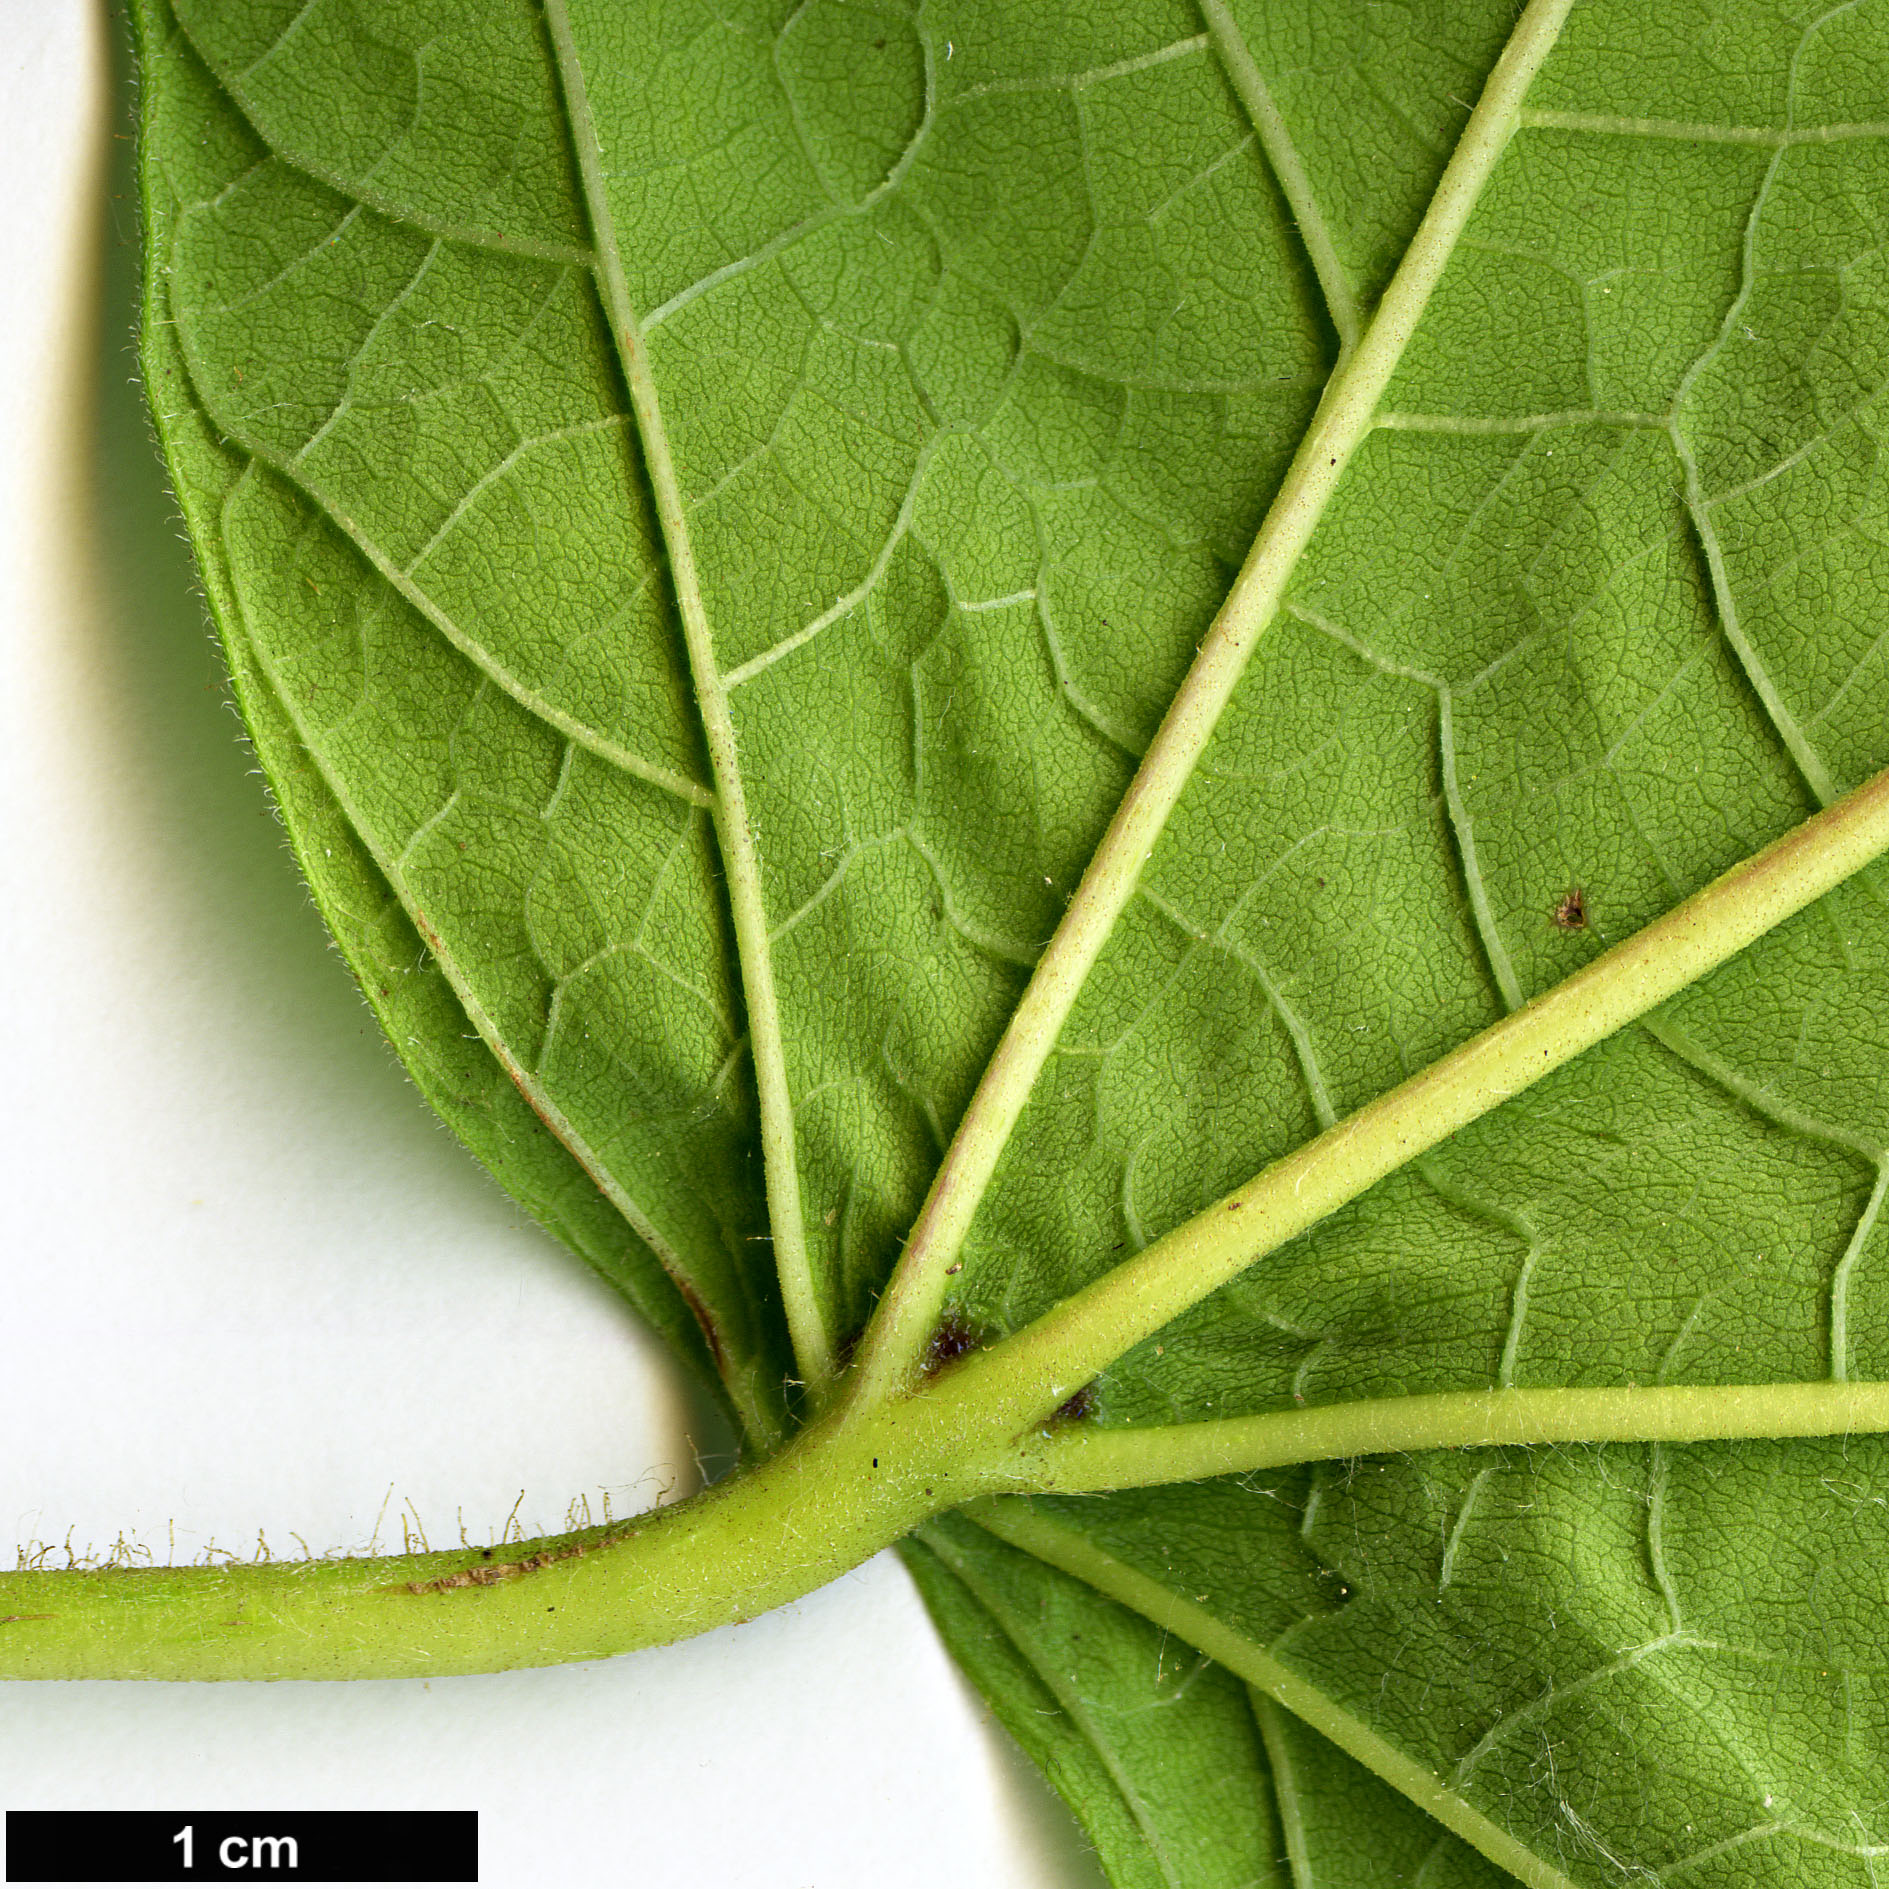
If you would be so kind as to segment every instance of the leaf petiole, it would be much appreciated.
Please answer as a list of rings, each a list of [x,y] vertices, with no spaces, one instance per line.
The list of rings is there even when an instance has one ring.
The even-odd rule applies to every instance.
[[[0,1677],[284,1678],[447,1674],[602,1657],[732,1624],[812,1591],[941,1512],[993,1494],[1118,1487],[1383,1450],[1520,1442],[1679,1439],[1889,1430],[1889,1386],[1871,1383],[1527,1390],[1439,1394],[1136,1432],[1076,1432],[1049,1423],[1058,1407],[1109,1363],[1230,1278],[1446,1136],[1675,994],[1889,849],[1889,769],[1408,1082],[1346,1119],[1023,1330],[912,1391],[887,1394],[856,1373],[829,1408],[780,1453],[689,1501],[634,1523],[486,1552],[220,1568],[24,1572],[0,1578]]]

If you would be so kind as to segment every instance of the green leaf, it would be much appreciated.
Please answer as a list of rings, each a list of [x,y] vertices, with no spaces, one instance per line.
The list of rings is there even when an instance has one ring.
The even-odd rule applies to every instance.
[[[1284,1848],[1270,1791],[1253,1785],[1267,1774],[1254,1714],[1237,1679],[1190,1649],[1169,1651],[1148,1621],[963,1524],[940,1520],[903,1545],[902,1555],[957,1661],[992,1702],[1010,1732],[1081,1815],[1112,1882],[1136,1886],[1274,1883]]]
[[[1318,6],[656,5],[144,0],[147,379],[246,715],[317,897],[415,1076],[478,1156],[717,1379],[759,1465],[665,1524],[553,1543],[494,1574],[432,1562],[154,1588],[148,1649],[114,1588],[112,1658],[22,1636],[34,1670],[325,1670],[295,1610],[317,1606],[335,1659],[403,1671],[423,1611],[430,1659],[478,1664],[588,1655],[741,1616],[924,1524],[907,1558],[957,1655],[1071,1802],[1118,1882],[1871,1882],[1888,1709],[1876,1649],[1889,1419],[1889,914],[1874,857],[1889,843],[1889,568],[1875,452],[1888,350],[1889,18],[1880,3],[1656,16],[1620,1]],[[232,1586],[285,1626],[203,1650]]]
[[[1198,1651],[1096,1591],[953,1517],[922,1529],[901,1551],[953,1655],[991,1700],[1006,1726],[1078,1812],[1114,1883],[1207,1889],[1208,1885],[1394,1884],[1414,1880],[1477,1889],[1507,1879],[1372,1775]]]

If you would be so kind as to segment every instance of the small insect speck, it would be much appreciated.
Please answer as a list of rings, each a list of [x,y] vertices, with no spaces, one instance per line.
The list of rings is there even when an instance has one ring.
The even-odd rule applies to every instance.
[[[1569,887],[1556,903],[1551,915],[1551,921],[1557,929],[1575,931],[1587,929],[1589,922],[1584,891],[1578,884]]]

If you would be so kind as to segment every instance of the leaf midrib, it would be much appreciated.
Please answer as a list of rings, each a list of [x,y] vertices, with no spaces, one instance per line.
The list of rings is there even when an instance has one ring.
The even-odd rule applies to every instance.
[[[1573,0],[1530,0],[1494,68],[1402,261],[1359,344],[1339,366],[1235,580],[1016,1009],[951,1142],[861,1349],[861,1395],[893,1395],[916,1371],[945,1296],[948,1277],[1006,1146],[1092,966],[1100,956],[1263,633],[1274,619],[1288,582],[1359,446],[1370,433],[1376,409],[1489,177],[1515,131],[1527,89],[1558,37]]]
[[[596,252],[595,273],[638,428],[665,549],[716,791],[713,813],[730,906],[756,1080],[771,1247],[797,1366],[816,1401],[834,1375],[832,1339],[811,1271],[801,1203],[794,1113],[757,846],[749,814],[727,688],[718,665],[678,478],[647,353],[630,295],[602,170],[602,152],[564,0],[544,0],[544,11]]]

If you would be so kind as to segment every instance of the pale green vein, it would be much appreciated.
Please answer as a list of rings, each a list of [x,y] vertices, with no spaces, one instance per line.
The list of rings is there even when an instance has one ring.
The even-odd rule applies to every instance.
[[[243,639],[251,658],[343,814],[427,946],[473,1028],[532,1109],[683,1290],[700,1318],[708,1318],[701,1288],[679,1251],[555,1102],[536,1073],[519,1060],[474,989],[451,946],[427,918],[425,907],[404,871],[404,854],[393,853],[377,839],[375,826],[345,780],[328,762],[319,732],[307,725],[282,677],[249,626],[247,606],[238,591],[233,597]],[[759,1437],[775,1436],[779,1428],[755,1393],[751,1368],[725,1373],[728,1391],[746,1423],[760,1425]],[[243,490],[244,475],[232,488],[224,503],[225,515]],[[718,1349],[727,1342],[728,1333],[711,1334],[711,1345]]]
[[[1793,1827],[1778,1821],[1770,1821],[1705,1846],[1651,1873],[1652,1879],[1665,1883],[1676,1881],[1705,1864],[1757,1842],[1764,1842],[1780,1834],[1800,1834]],[[1889,1845],[1880,1851],[1854,1850],[1850,1854],[1867,1855],[1875,1853],[1889,1854]]]
[[[1238,962],[1254,979],[1291,1042],[1316,1119],[1322,1129],[1332,1126],[1337,1118],[1307,1022],[1287,998],[1260,958],[1223,935],[1214,941],[1216,947]]]
[[[1519,116],[1523,127],[1651,138],[1700,143],[1726,143],[1781,149],[1799,145],[1842,142],[1889,137],[1889,122],[1842,123],[1791,129],[1718,125],[1701,122],[1564,111],[1525,109]]]
[[[796,1151],[795,1126],[755,834],[749,817],[726,686],[717,665],[680,487],[643,338],[631,304],[602,173],[602,155],[564,0],[546,0],[546,12],[598,255],[598,277],[634,409],[671,573],[716,789],[714,812],[743,982],[760,1109],[765,1182],[775,1263],[798,1368],[817,1395],[833,1374],[832,1349],[806,1246]]]
[[[956,436],[941,430],[927,439],[916,460],[896,518],[877,557],[860,582],[808,622],[722,677],[723,688],[731,694],[850,615],[873,594],[883,579],[893,557],[908,534],[925,477],[943,439]],[[995,608],[997,603],[960,608]]]
[[[234,106],[258,139],[281,162],[390,221],[435,237],[528,260],[547,261],[590,268],[595,260],[589,250],[579,245],[512,236],[486,226],[459,224],[434,217],[362,181],[352,180],[300,152],[286,149],[263,127],[252,104],[238,84],[218,73],[197,45],[188,25],[179,19],[179,28],[206,72]]]
[[[1298,1788],[1297,1773],[1285,1736],[1286,1718],[1277,1701],[1263,1690],[1249,1687],[1249,1696],[1270,1772],[1275,1804],[1286,1849],[1294,1889],[1314,1889],[1315,1882]]]
[[[629,428],[630,415],[617,413],[604,415],[521,440],[466,487],[404,567],[408,574],[416,573],[454,533],[487,492],[507,478],[522,460],[544,446]],[[296,455],[298,462],[305,456],[306,448]]]
[[[967,1513],[990,1533],[1083,1580],[1107,1596],[1129,1606],[1227,1667],[1259,1692],[1299,1718],[1411,1800],[1432,1818],[1532,1889],[1576,1889],[1572,1880],[1474,1807],[1426,1767],[1411,1758],[1257,1644],[1225,1624],[1200,1605],[1184,1599],[1147,1576],[1102,1552],[1081,1534],[1014,1501],[982,1502]]]
[[[212,301],[206,297],[202,307],[206,312],[227,315],[250,309],[305,268],[318,252],[346,236],[365,214],[361,205],[352,202],[337,220],[324,228],[312,244],[293,250],[274,273],[251,285],[232,300]],[[253,172],[235,179],[214,196],[196,203],[177,217],[178,236],[195,217],[221,208]]]
[[[1034,962],[1035,954],[1027,942],[1009,938],[976,924],[964,915],[944,864],[925,840],[917,824],[902,829],[902,836],[933,877],[941,911],[946,923],[976,949],[998,960],[1027,970]]]
[[[1225,0],[1198,0],[1225,72],[1249,119],[1291,209],[1339,341],[1341,360],[1355,349],[1361,334],[1361,318],[1356,297],[1318,202],[1317,196],[1289,129]]]
[[[1428,210],[1362,341],[1335,375],[1248,556],[1011,1019],[941,1166],[865,1343],[859,1375],[869,1393],[882,1393],[906,1381],[928,1340],[951,1267],[1016,1122],[1093,963],[1100,954],[1248,661],[1355,451],[1370,430],[1376,408],[1516,122],[1528,86],[1557,39],[1572,0],[1530,0],[1467,125]]]
[[[1504,1388],[1512,1387],[1527,1317],[1532,1276],[1539,1250],[1531,1246],[1524,1257],[1511,1290],[1510,1316],[1498,1365],[1498,1385]]]
[[[771,942],[778,946],[822,906],[841,885],[855,860],[867,852],[882,850],[903,842],[906,830],[898,828],[889,833],[851,842],[829,874],[804,902],[776,924],[770,933]]]
[[[1046,577],[1039,583],[1035,614],[1058,691],[1080,719],[1133,763],[1141,761],[1143,750],[1133,730],[1119,724],[1081,688],[1066,653],[1053,602],[1054,588]],[[1045,541],[1045,533],[1039,504],[1032,502],[1031,509],[1041,547]]]
[[[1668,416],[1625,410],[1572,409],[1517,416],[1463,416],[1414,412],[1382,411],[1376,416],[1375,427],[1384,430],[1401,430],[1467,436],[1492,435],[1525,435],[1551,429],[1587,425],[1606,427],[1655,428],[1666,426]]]
[[[380,310],[353,350],[350,366],[347,391],[336,403],[326,418],[293,454],[297,463],[306,462],[341,422],[356,410],[352,371],[375,347],[424,282],[442,253],[443,239],[435,238],[398,292]],[[551,300],[548,294],[533,317],[533,324]],[[312,261],[312,255],[305,253],[302,262]],[[563,275],[553,278],[554,284],[564,279]]]
[[[1860,1843],[1840,1838],[1812,1827],[1778,1821],[1772,1821],[1713,1844],[1655,1872],[1658,1881],[1666,1882],[1693,1871],[1703,1863],[1751,1843],[1785,1835],[1870,1863],[1879,1858],[1889,1857],[1889,1843]],[[1871,1889],[1881,1880],[1872,1869],[1869,1878]]]
[[[1646,1551],[1648,1567],[1668,1613],[1671,1634],[1676,1637],[1685,1632],[1683,1613],[1675,1580],[1667,1564],[1664,1533],[1670,1464],[1663,1443],[1656,1441],[1650,1445],[1648,1488],[1645,1506]]]
[[[1182,1482],[1320,1462],[1422,1450],[1609,1443],[1689,1443],[1765,1438],[1889,1433],[1889,1382],[1817,1380],[1797,1383],[1508,1388],[1431,1393],[1286,1409],[1249,1416],[1187,1423],[1121,1427],[1060,1426],[1040,1434],[1024,1453],[1032,1485],[1047,1492],[1078,1494]]]
[[[319,10],[321,0],[303,0],[287,22],[249,63],[238,70],[235,75],[237,80],[247,79],[274,61],[299,33],[311,14]],[[173,6],[173,15],[183,25],[183,15]],[[185,36],[190,37],[189,28],[184,25]]]
[[[1641,1027],[1676,1056],[1764,1118],[1794,1134],[1839,1148],[1859,1157],[1873,1169],[1889,1157],[1889,1145],[1815,1117],[1749,1077],[1699,1043],[1690,1033],[1668,1019],[1655,1016],[1644,1019]]]
[[[1262,960],[1235,940],[1231,931],[1252,896],[1250,892],[1239,901],[1215,933],[1210,934],[1150,887],[1141,887],[1138,897],[1194,942],[1224,955],[1251,975],[1292,1044],[1314,1115],[1321,1129],[1332,1127],[1337,1118],[1307,1022],[1289,1002]]]
[[[833,205],[820,210],[781,231],[756,249],[717,267],[647,313],[641,320],[642,333],[647,336],[686,306],[723,283],[744,275],[833,223],[858,216],[864,206]]]
[[[1067,1299],[1000,1346],[962,1364],[958,1375],[973,1381],[996,1369],[992,1398],[1012,1397],[1016,1421],[1025,1424],[1047,1413],[1123,1354],[1255,1263],[1478,1117],[1678,993],[1889,849],[1889,768],[1867,783],[1399,1086],[1388,1091]]]
[[[1487,1757],[1514,1739],[1516,1734],[1539,1724],[1553,1708],[1578,1698],[1622,1674],[1637,1670],[1660,1654],[1688,1647],[1690,1638],[1674,1631],[1623,1649],[1618,1655],[1589,1668],[1571,1680],[1550,1683],[1526,1702],[1502,1714],[1452,1768],[1449,1783],[1459,1789],[1465,1786]],[[1582,1821],[1574,1823],[1577,1834],[1600,1848],[1591,1826]],[[1602,1849],[1602,1854],[1619,1869],[1621,1860]],[[1569,1815],[1569,1806],[1561,1806],[1563,1816]]]
[[[862,218],[901,187],[931,131],[936,112],[936,78],[930,37],[921,32],[919,38],[923,60],[923,102],[919,122],[912,136],[884,177],[855,203],[830,205],[781,231],[757,248],[712,270],[647,312],[641,319],[640,334],[645,337],[705,293],[772,260],[808,236],[837,221]],[[581,82],[581,72],[569,36],[564,0],[545,0],[560,69]],[[601,268],[606,275],[615,274],[628,305],[620,258],[614,251],[614,236],[607,239],[600,233],[611,225],[597,225]],[[598,159],[580,154],[580,170],[584,175],[586,196],[603,202],[603,180]],[[593,125],[590,134],[594,153],[598,148]],[[582,109],[589,123],[587,103]]]
[[[1702,490],[1698,466],[1688,443],[1675,425],[1671,433],[1684,476],[1683,499],[1703,554],[1719,627],[1778,736],[1819,803],[1827,806],[1835,796],[1835,781],[1780,692],[1766,665],[1744,631],[1734,590],[1710,507]]]
[[[385,581],[481,673],[539,720],[617,769],[694,806],[713,807],[714,797],[697,783],[603,735],[589,723],[559,707],[519,677],[488,646],[470,633],[365,530],[338,498],[308,476],[295,461],[231,430],[228,437],[314,505]],[[591,431],[604,424],[620,425],[620,418],[571,430]],[[195,362],[191,362],[192,377],[202,383]],[[182,337],[187,360],[190,354],[187,335]]]
[[[952,93],[951,105],[991,95],[1054,91],[1074,92],[1147,70],[1208,50],[1210,38],[1204,33],[1173,42],[1145,54],[1133,56],[1074,73],[996,79],[975,83]]]
[[[1848,1380],[1851,1352],[1849,1329],[1849,1293],[1853,1275],[1877,1223],[1889,1184],[1889,1146],[1820,1119],[1754,1081],[1696,1041],[1691,1035],[1663,1018],[1647,1018],[1641,1026],[1675,1056],[1756,1113],[1791,1133],[1838,1148],[1866,1163],[1873,1170],[1874,1185],[1830,1280],[1828,1330],[1830,1378],[1841,1383]]]
[[[1185,1881],[1176,1871],[1159,1827],[1131,1774],[1124,1769],[1113,1741],[1103,1735],[1086,1700],[1065,1669],[1037,1660],[1026,1648],[1026,1636],[1008,1604],[983,1577],[975,1564],[942,1529],[923,1529],[918,1537],[963,1584],[987,1613],[1097,1756],[1163,1879],[1173,1889],[1186,1889]]]
[[[1453,725],[1453,697],[1447,686],[1437,684],[1439,757],[1446,809],[1457,847],[1463,881],[1475,928],[1503,1004],[1511,1012],[1520,1008],[1525,997],[1491,905],[1477,850],[1474,823],[1460,788]]]
[[[1849,1296],[1853,1275],[1878,1222],[1889,1185],[1889,1161],[1878,1167],[1874,1185],[1850,1240],[1832,1276],[1830,1295],[1829,1343],[1831,1379],[1840,1382],[1848,1381],[1851,1351],[1849,1328]]]
[[[1470,1480],[1447,1535],[1439,1567],[1438,1584],[1439,1597],[1453,1581],[1456,1559],[1482,1493],[1493,1473],[1493,1467],[1485,1464]]]
[[[1821,805],[1828,806],[1836,793],[1834,781],[1742,627],[1735,592],[1694,455],[1679,420],[1692,385],[1710,362],[1720,354],[1739,325],[1757,280],[1756,239],[1761,213],[1784,153],[1779,148],[1764,173],[1747,216],[1741,244],[1741,281],[1713,342],[1686,371],[1675,394],[1668,433],[1683,473],[1684,502],[1706,563],[1708,580],[1720,629],[1788,753]]]
[[[1458,1183],[1435,1157],[1423,1156],[1412,1162],[1413,1169],[1436,1195],[1463,1215],[1484,1220],[1521,1245],[1524,1254],[1511,1289],[1510,1314],[1498,1366],[1497,1385],[1507,1388],[1513,1381],[1527,1318],[1529,1289],[1540,1248],[1539,1236],[1524,1214],[1478,1196]]]
[[[1383,673],[1416,682],[1434,692],[1438,710],[1437,743],[1445,813],[1456,849],[1466,899],[1474,928],[1504,1008],[1513,1012],[1525,999],[1496,920],[1479,860],[1474,823],[1459,783],[1453,722],[1453,699],[1449,684],[1435,674],[1386,659],[1343,626],[1324,617],[1296,601],[1286,606],[1286,614],[1348,649]]]

